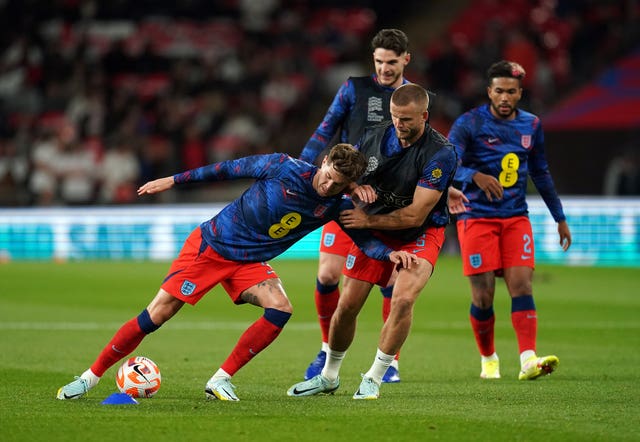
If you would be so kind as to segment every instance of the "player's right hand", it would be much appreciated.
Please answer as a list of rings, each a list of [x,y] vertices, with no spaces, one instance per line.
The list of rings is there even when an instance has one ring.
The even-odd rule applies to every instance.
[[[153,194],[157,193],[162,192],[171,188],[174,184],[174,180],[173,176],[170,176],[150,181],[141,186],[137,191],[138,196],[141,196],[145,194]]]
[[[418,264],[418,256],[412,253],[404,251],[395,251],[389,254],[389,260],[396,264],[400,264],[402,268],[410,269],[413,264]]]
[[[490,175],[479,172],[477,172],[472,179],[480,189],[484,192],[486,196],[489,201],[493,201],[493,199],[502,199],[504,190],[502,186],[498,180],[494,177]]]

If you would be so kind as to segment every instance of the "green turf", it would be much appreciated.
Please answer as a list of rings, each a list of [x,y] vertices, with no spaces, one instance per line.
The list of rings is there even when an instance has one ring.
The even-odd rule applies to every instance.
[[[278,340],[233,377],[241,402],[227,403],[204,400],[203,385],[229,352],[243,329],[262,313],[255,306],[233,306],[222,290],[215,289],[195,308],[186,306],[175,318],[143,342],[135,353],[152,358],[161,368],[164,383],[156,397],[130,406],[101,406],[101,401],[115,390],[115,366],[109,370],[101,382],[85,399],[64,402],[53,399],[57,388],[85,370],[121,323],[138,314],[153,296],[168,267],[167,263],[12,263],[0,264],[0,441],[10,441],[213,440],[232,441],[404,441],[427,440],[529,441],[640,440],[639,376],[640,356],[640,273],[639,269],[538,267],[534,285],[539,317],[538,349],[540,354],[553,353],[561,358],[558,372],[533,382],[517,382],[518,363],[517,348],[510,322],[508,297],[501,282],[496,297],[496,341],[501,360],[502,380],[480,381],[479,359],[468,323],[468,283],[461,275],[459,258],[442,257],[435,274],[417,303],[412,331],[401,355],[402,383],[382,386],[378,401],[355,401],[350,398],[373,359],[380,325],[380,294],[374,291],[359,320],[357,336],[342,367],[342,386],[333,397],[288,398],[285,389],[301,379],[304,369],[320,347],[312,296],[316,266],[314,261],[273,261],[294,305],[294,315]]]

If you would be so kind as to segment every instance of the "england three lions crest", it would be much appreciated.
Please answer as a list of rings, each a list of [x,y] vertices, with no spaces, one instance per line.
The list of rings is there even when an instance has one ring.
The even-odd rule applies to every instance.
[[[368,158],[368,162],[367,167],[365,172],[365,176],[373,172],[377,169],[379,164],[378,159],[374,156],[372,156]]]
[[[522,135],[521,138],[521,143],[522,147],[528,150],[531,148],[532,136],[530,135]]]

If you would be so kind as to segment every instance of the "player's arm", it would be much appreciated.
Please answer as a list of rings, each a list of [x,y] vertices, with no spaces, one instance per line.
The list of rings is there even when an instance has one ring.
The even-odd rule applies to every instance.
[[[313,164],[318,156],[326,147],[345,120],[350,112],[355,102],[355,89],[351,81],[347,80],[338,90],[322,121],[310,138],[300,154],[300,159]]]
[[[272,154],[268,155],[255,155],[233,160],[224,161],[212,164],[148,182],[141,186],[137,191],[138,195],[159,193],[167,190],[176,185],[185,183],[212,182],[248,178],[260,179],[265,177],[274,170],[276,166],[287,160],[288,156],[284,154]]]
[[[388,261],[398,264],[405,268],[411,268],[412,264],[417,263],[417,256],[411,253],[404,251],[395,251],[389,247],[380,240],[371,234],[370,230],[354,229],[349,229],[342,226],[344,231],[354,242],[359,249],[369,257],[377,260]],[[336,221],[341,224],[339,220]]]
[[[479,171],[475,169],[463,166],[462,161],[466,150],[473,140],[470,130],[470,118],[469,114],[463,114],[455,120],[447,137],[449,141],[453,146],[457,157],[457,167],[454,180],[466,183],[473,183],[473,176]]]
[[[396,264],[400,264],[405,268],[411,268],[412,264],[417,262],[417,256],[411,253],[404,251],[395,251],[387,246],[378,239],[373,236],[366,230],[354,230],[345,228],[344,231],[365,254],[371,258],[386,261],[390,261]]]
[[[448,209],[451,214],[455,214],[464,213],[467,209],[465,205],[469,201],[462,191],[451,186],[447,189],[448,195]],[[403,219],[403,208],[391,213],[392,217],[387,222],[395,224],[400,227],[395,227],[400,229],[408,227],[413,227],[408,225],[411,221],[415,222],[419,217],[412,211],[406,215],[407,219]],[[347,222],[349,227],[354,227],[359,224],[358,218],[362,217],[361,224],[367,224],[366,220],[374,217],[367,217],[366,213],[361,208],[357,208],[349,216],[343,212],[344,216],[341,220],[353,219],[351,223]],[[428,207],[431,203],[431,197],[425,195],[426,204],[426,208],[417,210],[429,210],[425,213],[429,213],[434,206]],[[381,227],[369,226],[369,228],[391,230],[393,227]],[[417,191],[422,188],[418,187],[414,196],[414,201],[422,196],[417,195]],[[433,205],[435,205],[439,199],[441,194],[440,192],[436,192],[438,196]],[[397,215],[397,222],[391,221],[395,218],[393,215]],[[367,202],[372,202],[376,199],[374,198]],[[353,193],[352,198],[357,201]],[[422,225],[423,221],[417,225]]]
[[[424,188],[417,185],[413,198],[413,202],[404,208],[398,209],[386,214],[368,215],[362,208],[356,208],[344,211],[340,214],[340,222],[347,228],[363,228],[385,230],[393,230],[417,227],[422,225],[433,208],[440,199],[442,192],[437,190]]]
[[[486,198],[490,201],[494,199],[502,199],[504,190],[497,178],[491,175],[483,173],[478,170],[468,167],[462,166],[462,159],[467,146],[473,142],[473,138],[469,129],[471,127],[470,114],[463,114],[453,124],[448,136],[449,141],[453,144],[458,160],[458,164],[455,176],[455,180],[465,183],[473,183],[485,193]]]
[[[564,251],[568,250],[572,241],[570,230],[565,216],[560,198],[558,197],[545,155],[543,133],[539,125],[534,137],[534,146],[531,151],[529,158],[529,174],[536,188],[543,199],[553,218],[558,224],[559,243]]]
[[[341,212],[340,221],[346,228],[366,228],[384,230],[395,230],[422,226],[433,209],[440,199],[444,191],[448,191],[448,184],[456,169],[456,155],[451,149],[441,149],[425,168],[422,177],[418,182],[414,192],[412,203],[407,206],[385,214],[367,214],[361,207]]]

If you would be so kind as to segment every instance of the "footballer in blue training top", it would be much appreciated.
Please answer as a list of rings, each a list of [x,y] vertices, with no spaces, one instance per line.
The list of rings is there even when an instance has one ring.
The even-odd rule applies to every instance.
[[[322,120],[302,150],[300,158],[313,163],[335,136],[342,142],[355,145],[360,139],[366,127],[390,120],[390,100],[393,90],[409,82],[404,78],[404,71],[411,58],[408,37],[402,30],[389,28],[378,31],[371,41],[372,59],[376,74],[364,76],[351,76],[341,85]],[[338,303],[341,288],[340,284],[341,272],[353,242],[341,229],[337,223],[330,222],[322,228],[319,252],[318,269],[314,293],[315,302],[322,339],[321,349],[305,371],[304,378],[309,379],[317,375],[325,363],[328,344],[330,323]],[[389,314],[391,302],[392,285],[380,288],[383,295],[382,310],[382,317],[385,321]],[[384,378],[384,382],[400,382],[397,359]]]
[[[303,161],[294,159],[284,154],[269,154],[252,156],[213,164],[175,175],[174,180],[176,184],[191,182],[229,180],[255,177],[256,182],[237,199],[225,207],[213,218],[201,224],[203,240],[228,260],[254,262],[267,261],[279,255],[307,234],[331,220],[336,220],[342,210],[353,208],[352,200],[346,196],[322,196],[313,189],[312,180],[318,168]],[[376,259],[385,260],[392,250],[372,238],[366,231],[352,229],[347,232],[368,255]]]
[[[556,222],[560,222],[565,219],[561,203],[556,193],[544,151],[544,137],[539,117],[518,108],[514,120],[506,120],[494,117],[490,111],[490,104],[485,104],[471,110],[459,117],[452,126],[448,138],[455,147],[460,162],[454,179],[463,183],[462,190],[470,201],[468,211],[459,215],[458,219],[486,217],[506,218],[527,213],[526,193],[527,177],[531,176],[533,182],[543,198]],[[502,198],[487,198],[484,191],[471,179],[478,171],[496,177],[504,189]]]
[[[531,380],[554,371],[559,361],[555,355],[538,357],[536,353],[537,317],[532,285],[535,256],[534,240],[526,202],[527,182],[529,175],[557,224],[561,248],[566,251],[571,243],[571,234],[547,164],[544,148],[544,137],[540,119],[535,115],[517,107],[522,95],[521,82],[526,73],[519,63],[503,60],[490,65],[487,74],[487,92],[489,103],[475,108],[459,117],[454,123],[448,137],[455,148],[459,162],[455,177],[469,201],[466,211],[458,215],[457,228],[464,273],[470,280],[472,300],[470,310],[470,321],[481,357],[481,379],[500,379],[499,360],[495,350],[494,335],[495,315],[493,309],[496,276],[503,276],[511,299],[511,320],[518,342],[521,363],[520,380]]]
[[[334,134],[340,129],[339,137],[340,141],[354,145],[358,142],[365,127],[389,120],[389,103],[391,95],[396,87],[385,86],[378,81],[376,73],[365,77],[350,77],[341,86],[337,92],[323,120],[305,146],[300,156],[303,160],[313,163],[331,140]],[[399,80],[401,85],[409,82],[401,76]]]

